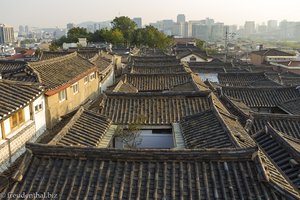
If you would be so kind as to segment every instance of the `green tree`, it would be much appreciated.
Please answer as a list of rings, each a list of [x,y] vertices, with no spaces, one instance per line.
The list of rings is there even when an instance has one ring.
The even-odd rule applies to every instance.
[[[123,34],[120,30],[116,29],[114,30],[112,30],[111,33],[111,40],[110,42],[115,45],[120,45],[124,44],[125,39],[124,38]]]
[[[112,29],[115,30],[117,29],[121,31],[124,37],[125,42],[127,46],[129,46],[133,40],[133,34],[136,27],[137,26],[135,22],[130,19],[131,18],[124,16],[120,16],[122,17],[117,17],[111,22],[113,27]]]
[[[205,48],[205,41],[198,39],[196,39],[196,45],[199,49],[204,50]]]
[[[87,32],[87,30],[88,29],[79,27],[75,27],[73,28],[68,31],[67,38],[67,42],[74,42],[74,43],[78,42],[78,38],[87,38],[88,41],[92,40],[91,39],[92,33]]]

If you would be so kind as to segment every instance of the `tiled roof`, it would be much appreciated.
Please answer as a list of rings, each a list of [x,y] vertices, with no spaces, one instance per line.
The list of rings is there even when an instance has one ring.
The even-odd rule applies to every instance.
[[[187,148],[235,148],[254,147],[255,145],[254,141],[250,137],[246,131],[239,123],[235,117],[231,115],[218,110],[214,108],[210,109],[201,113],[186,117],[180,122],[182,134]]]
[[[32,70],[27,67],[25,62],[17,61],[0,61],[0,75],[2,75],[2,78],[8,80],[20,81],[27,82],[38,82],[38,80],[37,76]]]
[[[164,63],[165,62],[171,62],[175,61],[180,62],[180,61],[176,59],[176,56],[133,56],[131,57],[134,63],[152,62],[160,62]]]
[[[257,154],[255,149],[233,150],[182,150],[178,151],[172,150],[123,150],[67,147],[63,147],[32,144],[26,144],[32,157],[28,161],[23,163],[13,178],[18,181],[6,190],[13,194],[19,194],[23,192],[27,194],[36,193],[41,194],[45,192],[56,194],[63,199],[139,199],[261,199],[296,199],[300,198],[299,194],[291,186],[277,171],[270,172],[270,163],[266,163],[264,158]]]
[[[90,146],[99,147],[105,135],[109,130],[111,126],[111,121],[105,117],[90,111],[86,110],[82,106],[72,118],[68,124],[55,136],[49,144],[57,145],[74,146]]]
[[[254,86],[265,87],[276,86],[280,87],[281,85],[271,80],[263,73],[243,73],[237,72],[239,73],[220,73],[218,74],[218,78],[220,85],[229,86],[249,86],[256,87]]]
[[[251,109],[240,100],[235,99],[227,96],[226,95],[222,95],[221,97],[220,95],[220,99],[224,106],[228,109],[230,113],[238,117],[239,122],[244,126],[245,126],[246,122],[250,117],[250,115]]]
[[[293,55],[292,54],[281,51],[274,49],[265,49],[267,50],[254,51],[250,53],[255,54],[263,56],[295,56]]]
[[[295,114],[300,115],[300,98],[294,98],[296,99],[292,99],[287,101],[280,104],[279,105],[280,108],[287,112],[291,114]]]
[[[106,58],[102,56],[97,54],[96,56],[90,59],[90,61],[91,61],[95,64],[98,69],[98,70],[100,73],[103,72],[112,68],[112,60]]]
[[[87,59],[90,59],[98,55],[99,54],[99,50],[79,50],[76,52],[82,56]]]
[[[200,66],[202,67],[197,66],[193,66],[189,65],[191,70],[195,73],[221,73],[226,71],[225,67],[221,66],[222,67],[206,66]]]
[[[13,113],[26,106],[35,99],[37,99],[43,92],[43,88],[37,85],[33,84],[12,81],[6,80],[0,80],[0,120],[4,119],[11,115]]]
[[[22,71],[26,63],[25,62],[17,61],[5,61],[0,60],[0,74],[11,73],[11,72]]]
[[[75,52],[64,56],[34,63],[30,63],[30,67],[37,72],[40,80],[42,84],[46,86],[46,89],[54,89],[67,83],[77,78],[85,73],[89,73],[94,70],[97,70],[94,64],[88,60],[83,58]]]
[[[265,127],[268,123],[275,129],[285,134],[295,138],[300,139],[300,116],[298,115],[294,115],[274,114],[268,114],[252,113],[253,119],[253,123],[250,130],[250,134],[254,134]]]
[[[289,179],[293,183],[296,188],[300,189],[300,151],[299,153],[300,145],[300,140],[295,139],[284,135],[276,130],[268,124],[265,128],[253,135],[253,138],[268,156],[282,171]]]
[[[187,51],[179,52],[181,53],[177,54],[177,58],[180,59],[181,59],[187,56],[191,55],[195,55],[203,59],[203,60],[207,60],[208,58],[208,56],[206,52],[205,51],[197,50],[191,50],[187,49]]]
[[[40,60],[47,60],[63,56],[70,54],[72,52],[62,51],[43,51],[40,57]]]
[[[226,95],[240,100],[248,106],[252,108],[253,107],[275,107],[279,104],[286,101],[299,97],[300,97],[300,92],[294,87],[279,87],[261,88],[239,87],[227,87],[223,86],[222,89],[223,93]]]
[[[174,92],[154,93],[149,92],[145,93],[106,93],[102,100],[98,105],[98,109],[102,115],[106,116],[114,122],[112,123],[121,124],[126,124],[135,123],[141,117],[146,117],[144,124],[151,125],[163,125],[170,124],[173,122],[177,122],[186,116],[192,115],[201,112],[210,108],[212,101],[208,92]]]
[[[280,80],[282,83],[283,84],[287,86],[300,86],[300,77],[288,77],[282,76],[281,75]]]
[[[269,72],[265,73],[268,77],[269,78],[276,82],[286,86],[299,86],[300,84],[300,75],[291,73],[290,72],[280,73]]]
[[[208,90],[208,87],[203,83],[199,77],[193,74],[189,73],[178,73],[176,74],[125,74],[122,79],[122,84],[130,85],[137,89],[140,92],[150,91],[151,92],[159,92],[168,90],[185,91],[199,91]],[[118,91],[125,88],[120,85],[121,84],[116,84],[113,91]],[[133,90],[129,87],[129,92]],[[122,91],[125,92],[127,91]]]
[[[137,74],[163,74],[180,73],[185,73],[190,71],[183,65],[179,64],[174,64],[176,65],[162,66],[157,65],[149,66],[136,66],[136,65],[131,67],[130,73]]]

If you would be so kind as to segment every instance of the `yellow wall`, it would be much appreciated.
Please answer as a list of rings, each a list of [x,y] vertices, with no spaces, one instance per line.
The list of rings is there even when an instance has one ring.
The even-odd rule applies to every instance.
[[[259,65],[263,63],[264,61],[264,57],[256,54],[250,54],[250,57],[252,64],[257,65]]]
[[[79,106],[90,98],[91,99],[95,98],[98,93],[98,89],[99,79],[97,71],[96,73],[95,71],[96,77],[94,80],[90,80],[87,84],[84,84],[84,78],[83,78],[78,81],[79,85],[79,89],[78,93],[74,94],[72,86],[66,88],[67,97],[65,101],[59,102],[59,93],[57,93],[51,96],[46,96],[46,120],[47,128],[50,129],[59,121],[61,117],[79,107]]]

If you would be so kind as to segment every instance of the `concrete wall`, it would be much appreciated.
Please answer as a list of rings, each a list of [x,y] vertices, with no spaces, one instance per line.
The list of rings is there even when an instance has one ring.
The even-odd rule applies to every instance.
[[[106,91],[107,87],[111,86],[112,84],[113,86],[114,80],[114,70],[112,67],[112,69],[100,83],[99,85],[100,91],[101,93],[105,91]]]
[[[46,113],[45,98],[43,94],[42,96],[41,96],[33,102],[33,106],[32,107],[34,115],[34,120],[37,133],[38,132],[39,132],[43,133],[46,129]],[[35,111],[35,106],[42,104],[42,110],[38,111]]]
[[[80,79],[78,82],[79,86],[79,90],[78,93],[74,94],[73,91],[72,86],[66,88],[66,92],[67,96],[66,100],[59,102],[59,98],[58,93],[55,94],[50,96],[46,96],[46,120],[47,128],[51,129],[59,121],[61,117],[77,108],[78,107],[83,103],[89,99],[91,99],[95,98],[98,93],[99,77],[97,73],[96,72],[96,77],[94,80],[90,80],[87,84],[84,84],[84,78]]]

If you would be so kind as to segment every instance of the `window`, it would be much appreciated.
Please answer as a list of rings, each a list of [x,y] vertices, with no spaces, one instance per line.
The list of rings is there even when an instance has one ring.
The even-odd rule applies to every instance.
[[[63,90],[59,92],[59,102],[61,102],[65,100],[66,100],[66,90]]]
[[[78,82],[72,85],[73,93],[73,94],[77,94],[79,90],[79,86]]]
[[[41,103],[35,106],[35,111],[36,113],[42,110],[43,110],[43,102],[41,102]]]
[[[86,76],[84,78],[84,84],[87,84],[89,80],[89,78],[90,77]]]
[[[194,56],[190,57],[190,62],[196,62],[196,58],[197,57]]]
[[[90,81],[94,80],[96,78],[95,75],[95,71],[94,73],[90,74]]]
[[[13,115],[11,116],[10,120],[11,130],[15,129],[16,128],[21,125],[21,124],[25,122],[24,110],[23,109]]]

